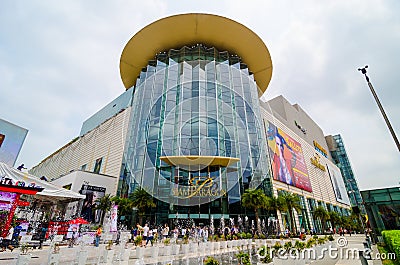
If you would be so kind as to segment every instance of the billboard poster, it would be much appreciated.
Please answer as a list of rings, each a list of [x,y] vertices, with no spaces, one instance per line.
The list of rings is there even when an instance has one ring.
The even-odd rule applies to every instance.
[[[8,192],[4,192],[0,191],[0,211],[10,211],[12,206],[15,201],[17,197],[17,193]]]
[[[312,192],[311,184],[308,175],[308,173],[303,154],[302,145],[288,135],[283,131],[270,122],[268,122],[267,141],[273,172],[273,179],[296,187],[309,192]]]
[[[28,132],[28,130],[8,122],[0,118],[0,162],[3,162],[8,165],[13,167],[14,166],[22,146]]]
[[[330,176],[331,181],[335,195],[337,201],[345,204],[350,205],[350,203],[342,176],[339,168],[327,165],[328,172]]]
[[[118,215],[117,216],[118,209],[118,205],[113,205],[113,207],[111,209],[111,221],[110,232],[114,232],[118,231],[117,227],[117,223]]]
[[[95,209],[98,204],[97,200],[105,196],[105,192],[107,188],[88,185],[82,185],[82,189],[78,192],[80,193],[87,196],[84,200],[81,212],[81,216],[86,220],[90,222],[94,222],[98,223],[100,220],[101,213],[99,209]]]

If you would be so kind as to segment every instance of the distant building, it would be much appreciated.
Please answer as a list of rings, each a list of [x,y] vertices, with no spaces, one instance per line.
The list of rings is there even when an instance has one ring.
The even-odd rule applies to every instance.
[[[4,120],[0,118],[0,162],[6,163],[8,165],[14,167],[20,151],[25,140],[28,130]]]
[[[332,156],[334,162],[340,169],[352,207],[353,207],[353,211],[357,214],[360,212],[364,215],[366,212],[363,203],[360,191],[347,154],[343,140],[341,135],[330,135],[326,137],[326,141],[329,147],[329,150]]]

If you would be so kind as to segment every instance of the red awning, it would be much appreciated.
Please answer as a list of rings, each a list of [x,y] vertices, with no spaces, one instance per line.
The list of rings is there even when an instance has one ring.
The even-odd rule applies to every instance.
[[[80,217],[75,219],[74,219],[68,222],[70,224],[89,224],[89,222],[84,219]]]

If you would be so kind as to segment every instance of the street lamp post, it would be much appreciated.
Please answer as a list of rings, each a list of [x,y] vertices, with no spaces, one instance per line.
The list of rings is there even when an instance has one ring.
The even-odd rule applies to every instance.
[[[365,77],[369,87],[380,110],[389,129],[392,136],[399,151],[400,151],[400,143],[394,131],[386,114],[383,108],[375,91],[370,81],[369,82],[369,78],[366,73],[367,73],[367,70],[365,70],[369,67],[367,65],[363,68],[360,68],[358,69]]]

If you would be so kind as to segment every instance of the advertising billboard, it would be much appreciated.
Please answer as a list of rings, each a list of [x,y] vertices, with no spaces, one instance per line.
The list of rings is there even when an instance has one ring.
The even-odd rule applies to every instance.
[[[105,192],[107,188],[88,185],[82,185],[82,189],[78,192],[86,196],[85,200],[84,198],[83,206],[81,212],[81,216],[86,220],[90,222],[99,222],[100,220],[100,216],[101,214],[99,209],[95,209],[98,204],[97,200],[105,196]]]
[[[0,118],[0,162],[3,162],[8,165],[13,167],[14,166],[24,141],[28,132],[28,130],[8,122]]]
[[[333,166],[329,166],[327,165],[328,172],[330,176],[331,181],[335,194],[336,199],[337,201],[345,204],[350,205],[350,203],[342,176],[340,171],[339,168]]]
[[[308,173],[303,154],[302,145],[288,135],[283,131],[270,122],[268,122],[267,140],[273,172],[273,179],[274,179],[307,191],[311,192],[312,190],[311,184],[308,175]]]

